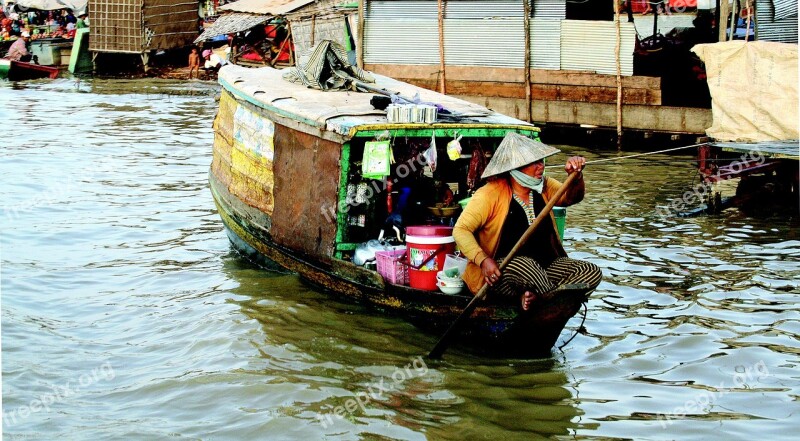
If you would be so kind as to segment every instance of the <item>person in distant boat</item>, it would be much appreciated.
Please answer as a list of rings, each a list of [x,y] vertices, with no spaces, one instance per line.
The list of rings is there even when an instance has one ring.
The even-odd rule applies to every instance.
[[[548,292],[563,284],[587,283],[592,291],[600,283],[602,276],[600,269],[592,263],[568,258],[557,235],[553,213],[549,215],[551,219],[540,224],[533,234],[501,273],[499,265],[562,184],[555,179],[544,176],[545,158],[559,152],[559,150],[515,133],[509,133],[500,144],[482,176],[490,181],[476,192],[460,216],[454,228],[453,235],[458,246],[469,262],[462,279],[474,294],[485,284],[490,285],[489,298],[496,301],[517,303],[526,312],[537,302],[544,300]],[[567,206],[580,202],[584,198],[585,186],[582,174],[585,158],[573,155],[566,163],[565,172],[579,174],[556,205]]]
[[[31,62],[32,56],[27,49],[27,45],[30,38],[28,31],[23,31],[20,36],[10,47],[5,58],[16,61]]]
[[[87,28],[89,27],[89,20],[87,14],[82,14],[80,15],[79,15],[76,23],[75,26],[76,29]]]

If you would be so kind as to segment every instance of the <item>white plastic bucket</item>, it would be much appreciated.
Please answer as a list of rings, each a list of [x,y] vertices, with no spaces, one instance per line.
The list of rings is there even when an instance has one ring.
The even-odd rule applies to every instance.
[[[447,254],[444,261],[443,270],[445,273],[449,269],[454,267],[458,269],[458,276],[460,277],[464,272],[466,268],[468,260],[465,258],[451,254]]]

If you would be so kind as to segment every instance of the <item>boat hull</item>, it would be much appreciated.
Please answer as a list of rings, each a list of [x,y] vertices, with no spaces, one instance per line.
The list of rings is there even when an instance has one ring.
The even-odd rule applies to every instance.
[[[437,292],[424,291],[386,283],[377,273],[344,261],[334,260],[325,262],[278,245],[270,239],[268,229],[254,221],[253,209],[230,193],[211,171],[209,176],[210,188],[219,213],[233,247],[249,258],[271,269],[281,268],[296,273],[307,282],[347,300],[362,304],[382,313],[398,316],[435,335],[439,335],[455,320],[472,298],[467,295],[449,295]],[[567,321],[578,312],[587,299],[587,293],[569,293],[541,305],[533,312],[523,315],[515,305],[481,305],[463,325],[459,341],[474,350],[495,355],[530,358],[549,356]]]
[[[414,142],[429,145],[430,139],[464,137],[467,145],[481,142],[494,147],[510,131],[537,139],[538,127],[476,105],[405,84],[389,78],[377,77],[375,86],[442,105],[451,115],[433,123],[400,123],[387,121],[385,111],[374,108],[371,94],[313,91],[305,86],[284,81],[282,72],[270,68],[248,69],[228,65],[220,70],[220,82],[223,87],[214,124],[215,133],[209,182],[216,206],[234,246],[253,259],[294,272],[310,284],[388,315],[402,317],[438,336],[457,319],[473,297],[469,294],[452,295],[389,284],[377,272],[351,263],[354,253],[364,241],[379,234],[382,213],[377,205],[356,207],[358,197],[350,198],[348,189],[367,183],[356,177],[363,173],[362,155],[367,142],[389,133],[404,145],[397,144],[395,178],[413,180],[423,164]],[[586,292],[565,291],[523,315],[518,304],[481,304],[460,328],[460,335],[471,347],[521,357],[548,356],[565,325],[586,300]],[[377,187],[379,179],[364,187],[364,199],[368,200],[384,191]],[[407,222],[427,222],[409,218]]]
[[[57,67],[43,66],[31,63],[2,59],[0,62],[0,79],[7,79],[11,81],[21,81],[33,79],[46,78],[54,79],[58,77],[59,70]]]

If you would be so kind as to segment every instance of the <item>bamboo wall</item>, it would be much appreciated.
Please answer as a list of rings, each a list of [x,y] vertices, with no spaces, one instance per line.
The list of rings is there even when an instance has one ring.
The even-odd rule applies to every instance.
[[[92,27],[89,50],[95,52],[140,53],[160,49],[170,49],[189,45],[197,36],[198,0],[93,0],[91,6],[91,19]]]

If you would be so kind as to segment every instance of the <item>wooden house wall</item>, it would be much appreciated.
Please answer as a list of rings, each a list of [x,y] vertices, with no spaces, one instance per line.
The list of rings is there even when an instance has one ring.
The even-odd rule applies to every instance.
[[[198,35],[198,0],[143,0],[143,20],[144,48],[149,49],[170,49],[190,45]]]
[[[523,120],[531,120],[538,123],[595,125],[601,127],[616,127],[616,76],[585,72],[575,72],[538,69],[531,69],[531,117],[528,113],[525,90],[524,68],[503,68],[447,66],[446,88],[447,94],[488,107],[498,112]],[[703,134],[711,124],[711,109],[661,106],[661,78],[640,76],[622,77],[623,95],[623,124],[626,129],[696,134]],[[438,90],[439,80],[439,67],[422,65],[365,64],[365,69],[432,90]]]
[[[107,52],[140,53],[142,49],[142,0],[93,0],[91,4],[91,33],[89,44],[89,50],[95,52]]]
[[[446,13],[444,19],[444,74],[440,65],[437,3],[433,0],[366,0],[363,59],[365,69],[433,90],[440,90],[440,77],[445,76],[445,92],[520,119],[541,123],[576,125],[584,124],[606,128],[617,127],[617,82],[614,55],[615,31],[612,21],[572,21],[562,19],[563,3],[555,0],[532,0],[534,16],[530,21],[530,91],[526,91],[526,80],[523,11],[521,0],[449,0],[445,2]],[[679,133],[702,134],[711,123],[710,109],[662,106],[662,78],[633,75],[633,56],[636,34],[632,24],[623,21],[621,28],[622,122],[624,129]],[[501,23],[503,32],[488,31],[494,22]]]
[[[275,201],[271,231],[272,239],[278,244],[290,249],[300,251],[312,256],[333,256],[336,233],[336,219],[324,214],[323,209],[337,207],[341,148],[340,144],[322,139],[275,123],[275,147],[274,168],[275,184],[273,192]]]
[[[348,46],[348,37],[346,33],[345,22],[346,18],[343,16],[337,16],[323,19],[311,18],[296,20],[291,22],[292,35],[296,53],[300,56],[310,51],[313,46],[323,40],[331,40],[338,43],[344,47]]]
[[[190,44],[197,36],[198,4],[197,0],[93,0],[91,4],[91,16],[92,26],[89,50],[95,52],[139,53],[157,49],[170,49]]]

